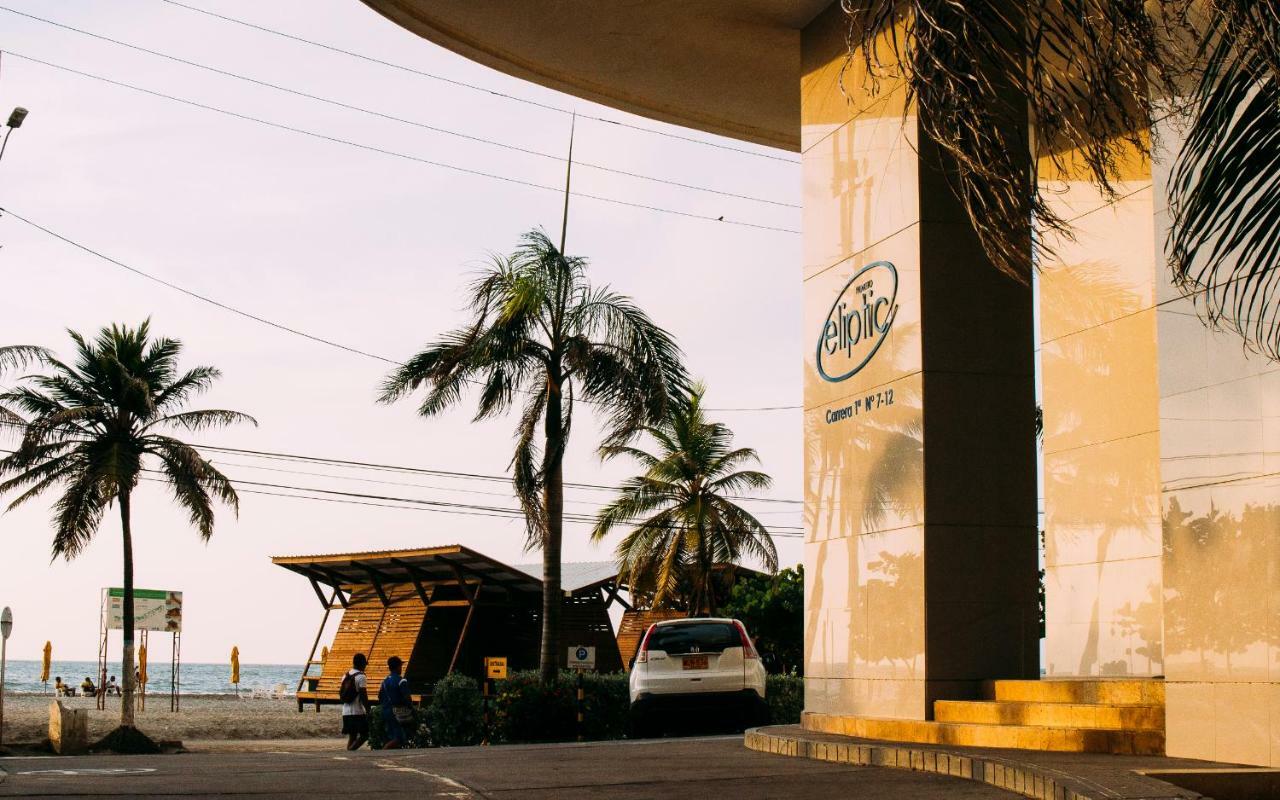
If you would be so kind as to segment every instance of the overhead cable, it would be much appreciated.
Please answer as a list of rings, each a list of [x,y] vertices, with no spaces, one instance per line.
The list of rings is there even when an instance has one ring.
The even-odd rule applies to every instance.
[[[445,135],[559,162],[566,161],[563,156],[514,144],[465,133],[378,111],[240,74],[128,42],[6,7],[0,5],[0,10],[41,23],[188,66],[292,95]],[[671,186],[754,202],[789,208],[798,209],[799,205],[756,196],[732,192],[629,171],[577,159],[573,165]]]
[[[160,0],[167,4],[258,31],[346,56],[492,96],[562,114],[573,114],[574,110],[510,94],[447,77],[317,41],[310,40],[299,36],[174,0]],[[579,118],[731,152],[749,156],[792,164],[798,163],[797,159],[764,152],[759,152],[637,125],[617,120],[584,114],[578,111]]]

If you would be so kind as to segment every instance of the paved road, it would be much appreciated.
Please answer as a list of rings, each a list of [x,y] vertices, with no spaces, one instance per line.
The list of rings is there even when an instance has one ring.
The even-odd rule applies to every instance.
[[[1007,800],[1015,795],[980,784],[905,770],[852,767],[757,753],[744,749],[740,736],[576,745],[516,746],[343,754],[336,742],[334,752],[297,751],[209,753],[161,756],[2,759],[0,765],[8,774],[0,784],[0,796],[43,797],[213,797],[247,795],[270,798],[314,798],[359,796],[506,800],[592,800],[658,798],[663,800],[858,797],[966,800]]]

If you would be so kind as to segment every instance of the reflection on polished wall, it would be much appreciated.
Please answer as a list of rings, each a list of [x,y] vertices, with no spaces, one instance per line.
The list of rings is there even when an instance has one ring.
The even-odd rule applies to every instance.
[[[1149,162],[1134,151],[1122,170],[1114,198],[1105,198],[1070,154],[1041,158],[1040,171],[1052,208],[1073,226],[1075,239],[1047,236],[1045,242],[1052,255],[1042,261],[1040,279],[1044,436],[1046,642],[1044,670],[1050,676],[1152,676],[1164,673],[1161,626],[1160,439],[1157,381],[1158,352],[1154,303],[1158,253],[1153,232],[1153,195]]]
[[[1197,315],[1194,300],[1182,298],[1161,273],[1156,296],[1160,346],[1159,391],[1164,640],[1167,710],[1167,751],[1171,755],[1280,767],[1280,365],[1245,351],[1235,334],[1211,331]],[[1166,158],[1155,169],[1157,205],[1155,239],[1162,245],[1170,221],[1165,202]],[[1161,131],[1165,148],[1177,147],[1178,131]]]
[[[836,2],[804,31],[802,94],[804,209],[806,710],[819,713],[926,719],[937,697],[975,697],[981,679],[1036,675],[1034,404],[1030,298],[1027,288],[999,276],[982,255],[926,144],[922,148],[913,114],[904,116],[905,88],[885,85],[873,97],[863,92],[856,59],[840,82],[845,59],[845,18]],[[841,381],[819,373],[827,321],[841,318],[842,302],[855,311],[863,276],[876,277],[867,296],[883,299],[891,285],[893,317],[864,366]]]
[[[1159,136],[1163,149],[1151,163],[1133,159],[1110,201],[1069,169],[1055,174],[1047,162],[1041,165],[1062,212],[1077,226],[1075,241],[1050,241],[1058,256],[1043,265],[1041,289],[1046,525],[1046,671],[1053,676],[1161,675],[1165,676],[1167,753],[1176,756],[1280,767],[1280,414],[1280,366],[1245,351],[1238,336],[1213,330],[1196,314],[1196,304],[1171,285],[1162,252],[1169,225],[1166,188],[1169,156],[1179,144],[1176,126]]]

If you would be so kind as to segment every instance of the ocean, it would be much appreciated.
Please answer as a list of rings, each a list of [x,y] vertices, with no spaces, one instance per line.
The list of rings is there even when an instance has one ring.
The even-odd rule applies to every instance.
[[[210,695],[233,694],[237,689],[230,681],[230,663],[182,663],[180,669],[181,692],[185,695]],[[294,665],[241,664],[239,689],[244,694],[255,688],[269,689],[283,682],[291,695],[295,691],[302,667]],[[10,660],[6,664],[5,693],[43,693],[46,687],[39,681],[42,664],[38,661]],[[72,661],[55,659],[52,664],[49,685],[51,692],[54,676],[61,676],[65,682],[77,688],[87,675],[98,681],[96,661]],[[170,687],[171,671],[167,652],[162,663],[151,661],[148,666],[148,694],[168,694]],[[115,675],[120,678],[120,661],[108,662],[108,676]]]

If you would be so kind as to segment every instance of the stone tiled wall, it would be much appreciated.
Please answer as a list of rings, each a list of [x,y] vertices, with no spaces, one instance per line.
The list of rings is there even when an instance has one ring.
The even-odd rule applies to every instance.
[[[1163,538],[1163,611],[1167,714],[1167,748],[1170,755],[1280,767],[1280,365],[1246,351],[1236,334],[1212,331],[1198,316],[1194,298],[1182,298],[1162,268],[1156,286],[1157,322],[1160,345],[1159,388],[1161,487],[1160,509]],[[1159,139],[1166,149],[1155,165],[1156,208],[1154,238],[1162,247],[1170,222],[1165,191],[1170,153],[1180,145],[1177,128],[1169,127]]]
[[[1045,516],[1046,622],[1045,671],[1050,676],[1147,676],[1163,674],[1161,621],[1160,448],[1156,295],[1157,253],[1153,230],[1153,195],[1149,163],[1135,152],[1124,166],[1115,197],[1107,199],[1069,155],[1042,159],[1040,173],[1053,209],[1072,224],[1076,238],[1047,236],[1048,257],[1041,262],[1040,291]]]
[[[844,17],[837,2],[803,33],[802,134],[804,188],[806,580],[806,708],[814,712],[923,719],[931,715],[933,698],[975,696],[981,679],[1036,674],[1033,382],[1029,289],[1001,276],[987,263],[939,168],[939,155],[919,140],[917,119],[906,103],[905,87],[884,79],[875,93],[867,90],[858,59],[846,60]],[[895,319],[870,362],[846,381],[821,377],[816,363],[826,320],[858,271],[881,260],[893,263],[897,279]],[[833,420],[832,412],[853,406],[852,416]]]

